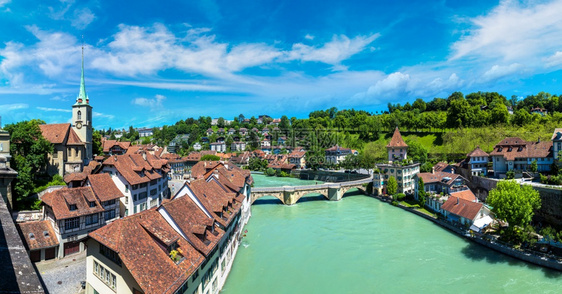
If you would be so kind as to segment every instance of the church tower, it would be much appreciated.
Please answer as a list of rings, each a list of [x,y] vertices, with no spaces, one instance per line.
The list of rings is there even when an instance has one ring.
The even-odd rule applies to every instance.
[[[85,87],[84,70],[84,48],[82,45],[82,60],[81,77],[79,94],[74,105],[72,107],[72,127],[81,140],[81,141],[85,143],[85,164],[88,164],[93,159],[92,148],[92,136],[93,132],[92,123],[92,106],[89,105],[89,99],[86,93]]]

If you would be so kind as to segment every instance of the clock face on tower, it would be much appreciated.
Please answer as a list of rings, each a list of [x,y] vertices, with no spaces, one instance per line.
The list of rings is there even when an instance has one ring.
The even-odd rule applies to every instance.
[[[77,124],[76,122],[76,126],[78,129],[82,128],[82,124],[83,123],[79,122]]]

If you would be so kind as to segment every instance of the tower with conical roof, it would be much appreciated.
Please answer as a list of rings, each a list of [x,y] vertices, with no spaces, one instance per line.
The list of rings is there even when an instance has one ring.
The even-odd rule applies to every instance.
[[[401,135],[399,130],[397,126],[396,128],[393,135],[391,140],[387,146],[386,146],[388,153],[388,161],[391,162],[397,160],[401,161],[407,158],[407,152],[408,146],[404,141],[401,136]]]
[[[72,127],[81,140],[81,141],[85,143],[85,152],[84,157],[86,164],[93,159],[92,148],[92,135],[93,131],[92,126],[92,107],[89,103],[89,98],[85,89],[84,66],[84,48],[82,45],[82,58],[81,77],[79,94],[74,105],[72,107]]]

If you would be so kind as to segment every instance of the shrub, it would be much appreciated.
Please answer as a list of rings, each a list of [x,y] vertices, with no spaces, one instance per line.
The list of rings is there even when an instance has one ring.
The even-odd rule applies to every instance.
[[[397,201],[401,201],[407,196],[403,193],[399,193],[394,196]]]

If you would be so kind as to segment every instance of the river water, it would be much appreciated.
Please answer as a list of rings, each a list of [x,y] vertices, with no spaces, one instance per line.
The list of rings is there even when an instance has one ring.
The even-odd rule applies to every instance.
[[[239,249],[234,264],[223,291],[228,294],[245,293],[416,293],[562,293],[562,273],[531,265],[503,255],[463,239],[422,218],[372,198],[350,192],[339,202],[331,202],[314,195],[293,206],[284,206],[272,197],[268,200],[257,200],[252,207],[252,217],[246,227],[248,232]],[[272,185],[272,181],[277,181],[279,186],[288,185],[311,184],[292,179],[270,178],[254,176],[255,186]]]

